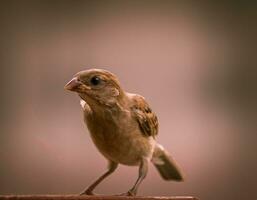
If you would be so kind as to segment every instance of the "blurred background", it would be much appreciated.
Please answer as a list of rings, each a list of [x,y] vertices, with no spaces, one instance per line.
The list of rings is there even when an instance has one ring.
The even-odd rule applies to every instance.
[[[257,8],[254,1],[231,3],[209,3],[202,1],[167,1],[163,0],[113,1],[85,1],[49,0],[19,1],[0,1],[0,64],[1,68],[0,129],[0,194],[78,194],[105,170],[107,162],[95,148],[84,125],[78,96],[63,89],[64,84],[78,71],[91,68],[101,68],[109,70],[118,76],[122,85],[125,90],[144,95],[158,116],[160,124],[158,140],[172,154],[186,174],[186,183],[164,182],[152,165],[147,177],[140,188],[139,195],[155,196],[182,195],[190,195],[209,200],[250,199],[257,199],[257,93],[256,30]],[[137,177],[138,169],[134,167],[120,166],[117,171],[99,186],[95,192],[110,194],[125,192],[131,187]]]

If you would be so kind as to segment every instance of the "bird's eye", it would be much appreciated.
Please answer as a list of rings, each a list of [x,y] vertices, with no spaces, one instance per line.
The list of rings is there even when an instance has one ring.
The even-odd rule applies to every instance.
[[[96,85],[95,86],[99,84],[101,81],[101,79],[97,76],[93,76],[90,81],[92,85]]]

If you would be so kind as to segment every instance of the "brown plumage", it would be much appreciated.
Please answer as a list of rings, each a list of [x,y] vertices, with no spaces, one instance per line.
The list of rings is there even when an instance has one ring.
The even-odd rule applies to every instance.
[[[155,137],[157,135],[158,131],[158,121],[157,116],[153,113],[151,109],[143,97],[138,95],[135,95],[134,98],[132,98],[133,103],[131,107],[131,110],[133,115],[138,123],[142,133],[145,136],[151,136]]]
[[[77,92],[81,99],[81,103],[84,113],[84,120],[88,127],[92,140],[98,149],[109,162],[108,170],[83,192],[82,194],[92,195],[94,189],[100,182],[114,171],[119,164],[134,166],[139,166],[139,176],[134,186],[124,195],[136,195],[138,187],[147,174],[148,164],[151,160],[156,167],[162,177],[166,180],[182,181],[183,177],[181,172],[174,161],[161,145],[156,143],[155,138],[158,133],[158,122],[157,117],[143,97],[139,95],[125,92],[121,87],[119,82],[115,75],[105,70],[97,69],[92,69],[78,72],[70,82],[66,84],[65,89]]]

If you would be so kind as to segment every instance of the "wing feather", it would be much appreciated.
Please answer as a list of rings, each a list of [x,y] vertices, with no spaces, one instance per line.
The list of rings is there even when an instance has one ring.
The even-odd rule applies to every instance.
[[[134,95],[133,98],[133,104],[131,107],[133,115],[133,116],[136,120],[143,135],[147,137],[151,136],[155,137],[157,135],[158,131],[158,120],[156,114],[153,112],[152,111],[150,107],[144,98],[145,97],[143,97],[139,95]]]

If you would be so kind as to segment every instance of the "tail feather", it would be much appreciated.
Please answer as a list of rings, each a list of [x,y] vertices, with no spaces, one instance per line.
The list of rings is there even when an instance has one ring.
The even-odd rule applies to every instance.
[[[166,180],[183,181],[185,180],[181,171],[174,160],[172,158],[170,154],[166,151],[164,149],[161,145],[157,144],[155,148],[152,161],[155,166],[159,172],[162,177]]]

